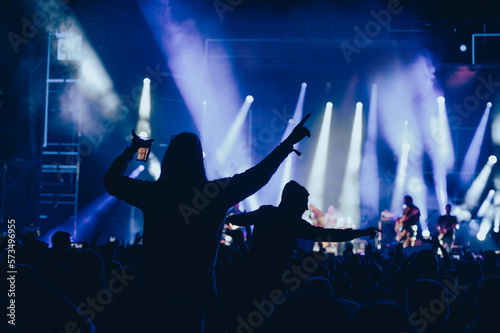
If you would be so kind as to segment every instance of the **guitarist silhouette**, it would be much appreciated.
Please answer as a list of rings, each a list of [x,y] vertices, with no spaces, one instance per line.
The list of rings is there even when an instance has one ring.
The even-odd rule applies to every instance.
[[[458,223],[457,217],[451,215],[451,204],[447,204],[445,208],[446,208],[446,214],[439,217],[438,221],[436,225],[436,228],[439,233],[438,239],[443,242],[443,247],[449,252],[451,251],[454,241],[455,235],[455,231],[454,233],[455,228]]]
[[[413,246],[415,242],[418,228],[417,224],[418,224],[420,217],[420,212],[418,208],[413,203],[412,197],[408,195],[404,197],[404,205],[403,216],[396,220],[395,226],[395,230],[397,234],[396,238],[399,243],[402,243],[403,247]]]

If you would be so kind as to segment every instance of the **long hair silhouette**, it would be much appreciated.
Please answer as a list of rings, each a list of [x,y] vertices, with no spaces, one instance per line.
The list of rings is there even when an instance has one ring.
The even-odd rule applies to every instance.
[[[206,182],[207,178],[204,164],[203,153],[200,140],[194,133],[183,132],[173,137],[163,159],[161,166],[161,173],[160,180],[169,183],[198,184]]]

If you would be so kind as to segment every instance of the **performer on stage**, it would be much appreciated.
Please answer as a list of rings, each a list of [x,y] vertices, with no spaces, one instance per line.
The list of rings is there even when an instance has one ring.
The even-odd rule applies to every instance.
[[[446,210],[446,214],[439,217],[438,221],[436,225],[436,228],[439,233],[438,237],[444,248],[449,252],[451,252],[455,237],[455,226],[459,223],[456,217],[451,215],[451,204],[447,204],[445,208]]]
[[[395,230],[397,234],[396,238],[398,242],[402,243],[403,247],[414,246],[416,238],[420,216],[419,208],[414,205],[412,197],[408,195],[404,197],[404,205],[403,216],[396,220],[395,226]]]

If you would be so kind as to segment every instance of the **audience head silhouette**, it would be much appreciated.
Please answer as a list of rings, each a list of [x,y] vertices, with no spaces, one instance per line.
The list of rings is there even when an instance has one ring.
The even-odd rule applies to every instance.
[[[161,179],[162,179],[168,182],[178,182],[198,184],[207,181],[204,163],[202,146],[198,137],[192,133],[183,132],[178,135],[174,136],[171,141],[164,156],[161,167]]]
[[[308,198],[309,194],[306,188],[302,186],[295,181],[289,181],[285,186],[283,190],[281,200],[280,207],[286,208],[288,212],[293,212],[293,214],[302,215],[304,211],[308,210]]]
[[[70,248],[71,246],[71,241],[70,234],[66,232],[62,231],[57,231],[57,232],[53,234],[51,238],[52,246],[55,247],[66,248]]]

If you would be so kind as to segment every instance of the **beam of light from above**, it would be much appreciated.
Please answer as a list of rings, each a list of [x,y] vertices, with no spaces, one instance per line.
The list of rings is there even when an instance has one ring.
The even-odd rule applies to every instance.
[[[469,186],[474,176],[480,154],[483,141],[490,113],[491,107],[491,103],[488,103],[486,107],[483,115],[472,140],[464,159],[460,172],[460,178],[463,188]]]
[[[141,136],[149,137],[151,134],[150,118],[151,112],[151,99],[150,84],[150,80],[151,79],[147,78],[143,80],[143,86],[139,106],[139,116],[137,125],[136,130],[137,133],[145,132],[147,134]]]
[[[466,193],[465,198],[465,205],[467,209],[471,210],[477,206],[490,176],[493,166],[496,162],[496,157],[492,155],[488,160],[488,161],[474,181]]]
[[[198,130],[202,144],[207,155],[207,177],[214,178],[221,176],[221,168],[218,164],[216,150],[220,147],[226,136],[227,130],[241,105],[238,85],[234,77],[230,61],[222,42],[210,38],[211,32],[207,29],[200,33],[198,22],[191,16],[187,18],[180,13],[191,10],[189,2],[176,2],[174,6],[170,0],[138,1],[139,7],[154,36],[158,47],[161,51],[173,78]],[[246,156],[238,156],[237,160],[250,165],[252,161]],[[248,151],[248,143],[247,140],[238,143],[242,151]],[[207,101],[206,107],[210,116],[203,118],[204,107],[203,101]],[[212,58],[211,54],[218,54]],[[241,134],[246,138],[246,133]]]
[[[150,84],[151,82],[149,78],[145,78],[143,81],[143,86],[139,105],[138,116],[138,121],[136,126],[136,130],[141,137],[151,137],[151,125],[150,121],[151,113],[151,95]],[[151,150],[147,164],[147,168],[149,173],[155,181],[159,178],[161,171],[161,164],[159,160]]]
[[[301,88],[292,119],[286,124],[286,128],[281,140],[281,142],[286,139],[293,129],[300,121],[302,119],[303,109],[307,85],[305,82],[301,84]],[[285,160],[278,170],[278,171],[275,177],[279,175],[280,172],[282,172],[281,183],[279,190],[275,192],[280,194],[277,196],[276,201],[277,205],[281,199],[281,191],[284,187],[292,178],[294,167],[297,157],[295,154],[290,154]],[[295,144],[295,149],[299,150],[299,143]]]
[[[408,164],[408,159],[410,150],[410,146],[407,142],[402,144],[400,159],[398,161],[397,171],[395,181],[391,205],[391,212],[399,214],[401,210],[401,203],[403,200],[406,181],[407,168]]]
[[[235,120],[231,126],[222,145],[217,150],[217,160],[221,166],[225,166],[228,157],[232,152],[235,145],[239,140],[242,128],[253,101],[253,96],[247,96],[240,109]]]
[[[98,218],[110,208],[114,202],[118,200],[117,198],[112,196],[107,193],[104,193],[79,211],[78,215],[77,230],[78,239],[73,239],[73,241],[85,241],[97,227],[96,223],[99,222]],[[73,220],[70,219],[60,224],[49,231],[42,237],[44,241],[49,242],[51,236],[57,231],[65,231],[73,235]],[[127,176],[135,179],[145,170],[145,166],[141,164]]]
[[[69,122],[79,123],[81,132],[86,135],[102,135],[101,131],[96,130],[103,123],[102,117],[112,123],[118,121],[120,117],[127,113],[128,109],[115,92],[112,81],[98,56],[88,41],[85,34],[80,25],[72,14],[65,18],[65,22],[60,28],[61,34],[67,33],[82,36],[81,53],[81,61],[68,61],[63,63],[59,63],[60,66],[66,66],[70,72],[76,69],[76,73],[78,80],[73,84],[64,84],[64,93],[61,93],[59,98],[60,114],[63,119]],[[99,108],[95,108],[95,104],[99,104]],[[94,110],[98,110],[99,114],[98,116]]]
[[[351,219],[355,223],[359,223],[360,219],[360,193],[359,174],[361,165],[362,137],[362,103],[358,102],[356,105],[356,109],[353,124],[349,149],[342,188],[340,198],[340,213],[344,218]]]
[[[366,140],[364,146],[364,152],[362,157],[360,173],[360,186],[364,189],[360,193],[362,211],[362,215],[370,220],[376,219],[379,214],[379,186],[377,148],[376,146],[377,138],[377,84],[373,84],[372,87],[368,115]]]
[[[443,97],[441,95],[442,102],[438,102],[438,107],[437,128],[432,129],[432,133],[433,139],[437,144],[437,157],[440,164],[444,166],[446,171],[449,171],[453,169],[455,162],[455,158],[453,148],[453,144],[451,138],[451,133],[448,120],[445,102]]]
[[[329,144],[332,115],[332,102],[327,102],[317,144],[308,180],[307,187],[310,194],[309,202],[316,206],[319,210],[324,210],[324,204],[325,186],[328,155],[328,148]]]
[[[478,216],[476,217],[484,217],[486,213],[490,207],[491,204],[495,195],[495,189],[494,191],[493,189],[489,191],[488,194],[486,198],[481,205],[476,215]]]
[[[479,241],[484,241],[492,226],[492,221],[490,217],[486,217],[482,219],[482,220],[479,227],[479,230],[476,236]]]
[[[493,119],[491,132],[492,134],[492,139],[493,143],[497,146],[500,146],[500,110],[497,106],[496,108],[496,112],[494,113],[494,117]],[[489,102],[490,107],[492,104]]]
[[[444,97],[441,96],[437,98],[437,107],[438,113],[437,117],[431,117],[430,127],[435,149],[429,154],[432,160],[433,172],[435,191],[439,207],[439,211],[441,215],[445,214],[445,207],[448,202],[447,183],[447,172],[452,169],[454,165],[454,155],[450,129],[446,111],[445,101]]]
[[[494,206],[492,207],[494,218],[493,216],[494,222],[494,227],[493,231],[496,233],[499,233],[500,231],[500,192],[497,191],[494,197],[493,202]]]

